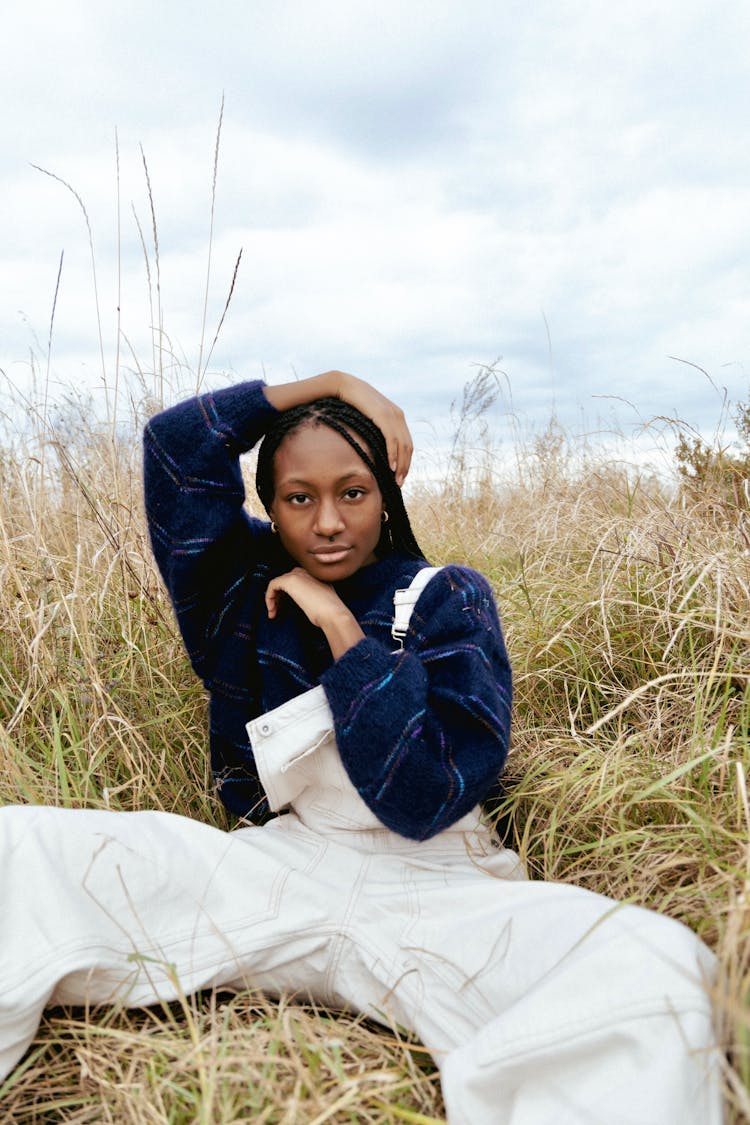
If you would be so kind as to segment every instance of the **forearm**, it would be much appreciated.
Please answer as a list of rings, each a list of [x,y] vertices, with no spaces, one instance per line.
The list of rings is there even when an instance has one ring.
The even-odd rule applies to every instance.
[[[339,371],[330,371],[311,377],[282,384],[264,387],[264,393],[267,400],[277,411],[286,411],[296,406],[308,403],[320,398],[331,397],[342,397],[347,381],[351,381],[355,378]]]
[[[144,438],[147,454],[153,455],[158,467],[178,484],[197,478],[195,483],[204,484],[213,479],[206,471],[224,476],[227,471],[233,471],[240,453],[252,448],[276,418],[277,413],[265,395],[265,386],[259,381],[250,381],[188,399],[154,416],[145,427]]]
[[[454,823],[489,792],[503,767],[509,744],[511,693],[511,674],[489,588],[480,577],[460,568],[448,568],[448,574],[430,584],[424,596],[427,600],[411,620],[417,634],[407,640],[407,649],[394,653],[373,638],[367,638],[331,666],[321,677],[335,720],[337,741],[342,761],[357,790],[381,822],[398,833],[413,838],[426,838]]]
[[[257,549],[254,543],[267,533],[267,525],[249,519],[243,510],[244,490],[238,457],[259,439],[278,414],[264,398],[261,383],[241,384],[188,400],[152,418],[144,432],[144,469],[146,509],[154,554],[175,607],[188,651],[199,673],[205,678],[210,664],[206,662],[211,643],[208,624],[217,605],[226,605],[225,593],[249,566]]]
[[[388,828],[410,838],[425,839],[450,826],[483,799],[500,774],[507,754],[510,704],[488,681],[478,685],[478,666],[469,658],[464,665],[465,680],[479,688],[468,695],[433,689],[419,661],[408,653],[388,654],[377,652],[374,641],[366,640],[330,668],[321,677],[336,723],[336,735],[340,756],[350,778],[367,805]]]

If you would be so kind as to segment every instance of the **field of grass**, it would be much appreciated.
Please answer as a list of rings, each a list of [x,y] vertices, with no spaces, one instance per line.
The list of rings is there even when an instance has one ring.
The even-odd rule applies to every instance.
[[[725,1077],[728,1122],[750,1121],[750,809],[746,785],[750,760],[750,515],[743,491],[709,487],[687,493],[603,458],[565,456],[550,436],[518,459],[518,470],[500,480],[490,451],[480,467],[479,486],[467,487],[460,455],[454,457],[441,484],[414,488],[410,506],[418,537],[434,562],[465,561],[486,573],[495,588],[516,675],[515,727],[502,822],[535,877],[568,881],[657,909],[689,924],[717,951],[723,968],[716,1015],[727,1054]],[[118,809],[161,808],[229,826],[208,781],[204,696],[190,670],[148,549],[142,512],[138,439],[112,435],[69,407],[53,432],[39,423],[23,440],[8,433],[0,450],[0,803],[29,802]],[[0,1087],[3,1122],[268,1123],[431,1122],[443,1120],[438,1079],[424,1051],[351,1014],[330,1013],[290,1000],[274,1004],[258,994],[192,997],[161,1011],[50,1011],[24,1064]]]

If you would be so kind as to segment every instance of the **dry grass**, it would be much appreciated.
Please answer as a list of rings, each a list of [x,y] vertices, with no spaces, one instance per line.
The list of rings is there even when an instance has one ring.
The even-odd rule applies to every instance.
[[[750,561],[747,512],[721,496],[682,500],[654,482],[603,464],[565,464],[534,456],[509,483],[497,484],[488,461],[480,490],[469,490],[450,471],[443,488],[414,497],[416,530],[436,562],[461,558],[488,573],[496,589],[516,672],[516,723],[505,808],[513,840],[537,876],[571,881],[661,910],[691,925],[720,954],[727,993],[718,1010],[728,1051],[727,1104],[730,1122],[750,1121],[750,816],[746,784],[750,755]],[[163,807],[225,826],[228,822],[207,781],[204,698],[190,671],[147,548],[141,508],[137,442],[98,432],[78,417],[57,447],[41,429],[22,444],[7,438],[0,464],[0,800],[125,809]],[[358,1018],[243,994],[235,997],[207,995],[161,1011],[50,1012],[26,1061],[10,1079],[3,1094],[3,1122],[34,1122],[415,1122],[443,1119],[437,1076],[422,1052]]]
[[[16,1072],[3,1101],[3,1120],[25,1125],[61,1121],[83,1125],[94,1122],[139,1125],[158,1123],[224,1125],[242,1120],[276,1125],[421,1122],[427,1125],[440,1105],[438,1077],[424,1052],[408,1042],[395,1039],[355,1016],[332,1014],[285,1000],[273,1004],[260,996],[246,993],[238,995],[208,995],[187,1000],[181,1005],[141,1011],[51,1012],[45,1020],[34,1048]]]

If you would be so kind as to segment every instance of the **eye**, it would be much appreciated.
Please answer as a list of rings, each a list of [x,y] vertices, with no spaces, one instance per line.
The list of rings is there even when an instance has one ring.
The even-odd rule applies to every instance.
[[[306,494],[299,493],[289,495],[286,499],[288,503],[294,506],[303,506],[309,499]]]
[[[360,487],[350,487],[344,494],[344,498],[348,500],[355,501],[366,494],[366,490]]]

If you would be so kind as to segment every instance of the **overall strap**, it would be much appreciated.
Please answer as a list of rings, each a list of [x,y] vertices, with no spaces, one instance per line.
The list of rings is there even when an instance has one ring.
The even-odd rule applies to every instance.
[[[398,642],[400,647],[403,648],[403,640],[406,635],[412,612],[420,594],[434,575],[442,568],[438,567],[426,567],[418,571],[408,588],[398,589],[394,592],[394,619],[391,631],[393,638]]]

